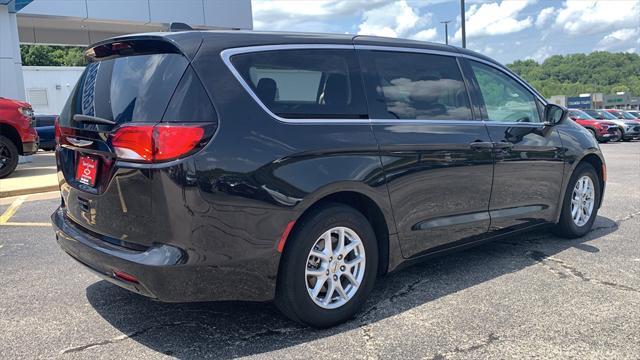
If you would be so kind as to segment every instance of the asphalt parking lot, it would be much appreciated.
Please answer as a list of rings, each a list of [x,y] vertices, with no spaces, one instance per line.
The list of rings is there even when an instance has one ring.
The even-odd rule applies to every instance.
[[[128,292],[99,279],[66,256],[57,246],[47,219],[59,203],[56,192],[0,200],[0,358],[56,358],[69,359],[92,358],[230,358],[244,356],[259,358],[394,358],[417,359],[502,358],[640,358],[640,168],[640,142],[601,145],[607,159],[609,178],[604,203],[592,231],[585,237],[574,240],[561,239],[543,231],[497,242],[443,257],[394,273],[379,280],[369,302],[357,318],[339,327],[321,331],[305,328],[284,318],[271,304],[234,302],[186,304],[163,304]]]

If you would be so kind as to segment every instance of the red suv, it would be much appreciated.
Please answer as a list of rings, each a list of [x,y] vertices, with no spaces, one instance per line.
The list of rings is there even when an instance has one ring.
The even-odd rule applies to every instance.
[[[623,134],[621,129],[615,123],[597,119],[581,110],[577,109],[569,109],[569,118],[589,130],[599,142],[618,141],[621,139]]]
[[[25,102],[8,99],[0,97],[0,178],[4,178],[13,172],[18,165],[18,155],[30,155],[38,151],[38,136],[36,131],[33,126],[34,117],[31,105]]]

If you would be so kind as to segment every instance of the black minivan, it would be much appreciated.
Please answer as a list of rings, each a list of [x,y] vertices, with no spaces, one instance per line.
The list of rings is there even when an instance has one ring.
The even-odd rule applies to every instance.
[[[589,232],[602,200],[606,178],[605,163],[596,141],[584,128],[566,119],[566,110],[547,102],[538,92],[499,63],[475,52],[446,45],[366,36],[228,31],[187,31],[123,36],[94,44],[85,53],[90,62],[63,110],[56,127],[56,152],[62,204],[52,216],[58,242],[64,251],[103,278],[129,290],[166,302],[225,300],[272,301],[290,318],[317,327],[333,326],[350,318],[360,309],[379,276],[424,258],[546,225],[554,225],[558,233],[572,238]]]

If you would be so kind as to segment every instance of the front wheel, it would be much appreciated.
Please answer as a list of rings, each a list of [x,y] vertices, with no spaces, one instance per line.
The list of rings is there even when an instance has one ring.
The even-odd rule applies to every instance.
[[[368,220],[358,211],[350,207],[338,204],[330,204],[313,211],[301,220],[287,242],[279,272],[276,294],[276,304],[283,313],[293,320],[318,328],[324,328],[336,325],[352,318],[362,306],[373,287],[376,278],[378,262],[378,252],[375,234]]]
[[[558,234],[564,237],[571,238],[581,237],[589,232],[597,215],[601,193],[601,188],[598,176],[593,166],[588,163],[581,163],[576,169],[572,175],[566,192],[564,198],[560,220],[556,228]]]
[[[11,174],[16,168],[18,164],[19,156],[18,150],[15,144],[9,139],[3,136],[0,136],[0,178],[3,178]]]
[[[615,131],[614,129],[613,135],[609,138],[610,142],[616,142],[621,140],[623,136],[623,134],[621,130],[620,129],[616,129]]]

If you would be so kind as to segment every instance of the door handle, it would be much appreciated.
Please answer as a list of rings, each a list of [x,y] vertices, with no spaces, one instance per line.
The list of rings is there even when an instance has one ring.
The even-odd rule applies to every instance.
[[[499,150],[511,150],[509,149],[513,148],[514,144],[510,142],[503,141],[501,142],[494,143],[494,149]]]
[[[494,149],[493,148],[495,143],[489,142],[476,141],[469,144],[470,148],[477,151],[488,150]]]

